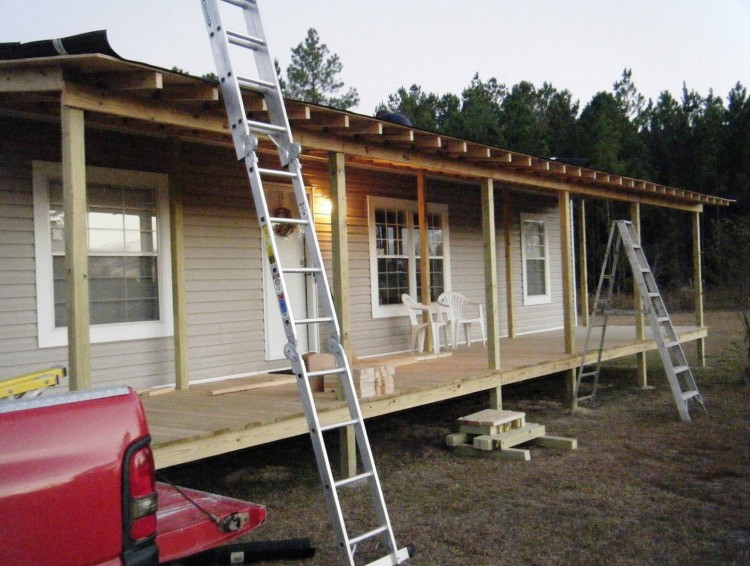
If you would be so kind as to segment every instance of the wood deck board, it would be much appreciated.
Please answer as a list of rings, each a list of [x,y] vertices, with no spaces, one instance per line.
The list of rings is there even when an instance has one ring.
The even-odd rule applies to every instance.
[[[286,384],[211,396],[205,393],[224,384],[213,383],[184,390],[143,397],[143,401],[151,429],[157,466],[161,468],[231,451],[271,442],[305,433],[307,428],[296,385]],[[580,354],[573,355],[565,354],[562,329],[501,340],[501,370],[493,372],[487,368],[487,350],[478,345],[459,348],[450,355],[416,363],[400,364],[396,369],[394,394],[361,400],[362,413],[366,418],[390,413],[481,391],[574,368],[580,363]],[[603,360],[609,360],[655,349],[653,341],[636,341],[634,326],[610,326],[607,330]],[[333,393],[316,393],[315,400],[323,424],[348,417],[346,409]],[[707,328],[675,327],[681,341],[690,341],[707,336]],[[584,346],[586,328],[576,328],[576,343],[579,350]],[[378,357],[366,360],[376,366]],[[393,360],[394,356],[382,357]]]

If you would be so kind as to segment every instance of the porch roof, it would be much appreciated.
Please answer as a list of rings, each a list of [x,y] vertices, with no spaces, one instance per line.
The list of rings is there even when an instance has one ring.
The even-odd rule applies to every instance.
[[[374,117],[293,100],[287,100],[287,112],[295,137],[309,157],[326,157],[328,152],[342,152],[349,163],[421,171],[432,174],[476,180],[489,178],[501,184],[528,189],[569,192],[573,195],[633,202],[700,212],[704,204],[728,206],[731,200],[524,154],[380,120]],[[211,81],[104,54],[81,54],[0,60],[0,114],[55,120],[59,119],[61,105],[84,110],[89,126],[213,144],[232,145],[220,91]],[[258,122],[267,119],[263,95],[244,90],[243,96],[248,114]],[[261,142],[260,150],[272,149]]]

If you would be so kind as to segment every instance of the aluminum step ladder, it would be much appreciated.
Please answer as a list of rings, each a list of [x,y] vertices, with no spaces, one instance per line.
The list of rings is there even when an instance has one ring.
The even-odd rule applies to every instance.
[[[293,141],[282,94],[265,38],[257,3],[253,0],[201,0],[202,7],[238,161],[243,161],[249,180],[268,259],[287,341],[283,354],[291,361],[309,429],[326,500],[330,520],[335,531],[340,565],[354,565],[358,546],[367,553],[381,556],[367,563],[375,566],[399,564],[409,559],[409,549],[397,547],[353,382],[349,361],[341,344],[339,327],[300,168],[301,147]],[[335,479],[324,439],[324,432],[353,427],[362,472],[352,477]],[[346,418],[337,422],[321,424],[311,387],[311,378],[338,373],[348,412]],[[304,326],[328,335],[328,352],[334,356],[336,370],[308,371],[298,348],[298,328]],[[307,259],[305,267],[285,265],[279,256],[274,226],[299,227],[304,238]],[[288,303],[287,277],[312,277],[317,292],[319,317],[295,318],[302,306]],[[353,536],[348,532],[345,517],[350,517],[350,509],[343,504],[349,488],[369,486],[371,510],[366,518],[368,525],[361,533]],[[263,182],[273,182],[275,188],[284,182],[296,201],[298,218],[271,217]],[[263,94],[268,121],[249,120],[242,97],[242,90]],[[243,76],[234,71],[231,58],[253,57],[249,64],[255,68],[254,76]],[[256,151],[260,140],[269,139],[276,147],[278,160],[263,153],[263,166]],[[232,31],[224,27],[221,16],[238,18],[241,14],[247,31]],[[275,163],[265,165],[269,159]]]
[[[623,219],[613,222],[593,308],[593,316],[588,330],[578,374],[574,399],[574,408],[577,403],[588,400],[595,401],[608,316],[624,312],[610,309],[620,251],[624,250],[651,326],[652,334],[661,358],[680,417],[685,422],[690,422],[689,408],[691,404],[699,405],[707,415],[707,412],[693,375],[666,308],[632,223]],[[590,348],[592,334],[596,333],[599,328],[598,346]],[[592,349],[598,352],[595,364],[588,360]]]

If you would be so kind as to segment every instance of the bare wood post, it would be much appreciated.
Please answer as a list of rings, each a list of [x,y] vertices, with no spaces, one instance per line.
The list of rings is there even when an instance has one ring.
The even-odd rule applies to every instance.
[[[329,187],[332,204],[331,219],[332,241],[333,297],[339,323],[340,336],[339,341],[351,364],[352,360],[350,297],[348,254],[346,184],[345,175],[345,157],[343,153],[329,152],[328,159]],[[342,477],[353,477],[357,472],[356,437],[352,426],[340,430],[340,469]],[[338,387],[338,397],[343,400],[343,389]]]
[[[571,205],[570,194],[566,191],[560,191],[558,194],[561,252],[564,336],[565,350],[566,354],[572,355],[576,353],[575,336],[575,304],[574,295],[575,291],[574,284],[572,254],[571,213]],[[572,369],[567,372],[567,386],[568,396],[572,400],[575,394],[576,370]]]
[[[175,388],[181,390],[189,388],[188,354],[187,341],[186,296],[185,265],[183,189],[183,176],[181,171],[182,161],[182,147],[179,139],[173,137],[170,141],[169,170],[169,208],[172,285],[172,294],[174,325]]]
[[[68,360],[71,391],[91,388],[90,326],[87,227],[86,164],[85,156],[84,119],[84,111],[61,105],[63,189],[64,212],[65,218],[64,229],[68,293],[67,300],[68,322]]]
[[[589,304],[588,285],[587,262],[586,227],[585,214],[585,199],[579,199],[579,212],[577,225],[578,229],[578,269],[580,290],[579,294],[580,316],[580,320],[581,326],[589,327]]]
[[[702,264],[700,222],[700,212],[696,211],[692,215],[693,258],[694,299],[695,318],[697,326],[702,327],[705,325],[704,312],[704,294],[702,278]],[[706,363],[706,346],[704,337],[697,340],[697,362],[701,367],[705,367]]]
[[[481,198],[482,224],[484,247],[485,295],[488,332],[488,365],[490,370],[499,370],[501,365],[500,356],[499,321],[497,261],[494,194],[494,184],[492,179],[485,179],[482,183]],[[490,390],[490,408],[502,409],[502,394],[501,385]]]
[[[645,339],[645,316],[642,311],[644,310],[644,304],[637,285],[634,281],[633,289],[634,307],[636,311],[635,320],[636,339],[640,341]],[[636,354],[637,382],[639,387],[644,388],[648,387],[647,370],[647,361],[645,352]],[[639,241],[641,238],[640,203],[631,203],[630,207],[631,217],[631,221]]]
[[[511,204],[510,193],[507,189],[503,191],[503,227],[504,249],[505,269],[507,324],[508,337],[511,338],[515,337],[515,307],[513,289],[514,289],[513,272],[512,240],[511,235]]]
[[[424,305],[429,305],[431,301],[430,292],[429,247],[428,216],[428,211],[424,172],[417,173],[417,190],[419,229],[420,263],[420,279],[421,293],[420,300]],[[439,336],[432,336],[431,332],[426,333],[425,350],[428,351],[433,347],[433,341],[439,341]],[[429,314],[424,313],[423,318],[425,322],[429,322]]]

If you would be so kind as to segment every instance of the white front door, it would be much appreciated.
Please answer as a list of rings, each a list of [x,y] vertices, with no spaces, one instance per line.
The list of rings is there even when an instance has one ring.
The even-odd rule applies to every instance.
[[[264,282],[264,308],[266,347],[266,361],[285,359],[283,349],[287,342],[286,335],[283,328],[279,306],[270,271],[270,266],[263,246]],[[287,290],[287,306],[292,310],[292,314],[295,319],[308,317],[308,293],[305,275],[289,274],[285,279]],[[304,241],[299,232],[296,231],[288,237],[277,237],[276,241],[281,267],[305,267],[305,260]],[[297,325],[298,351],[303,354],[309,350],[308,327]]]

